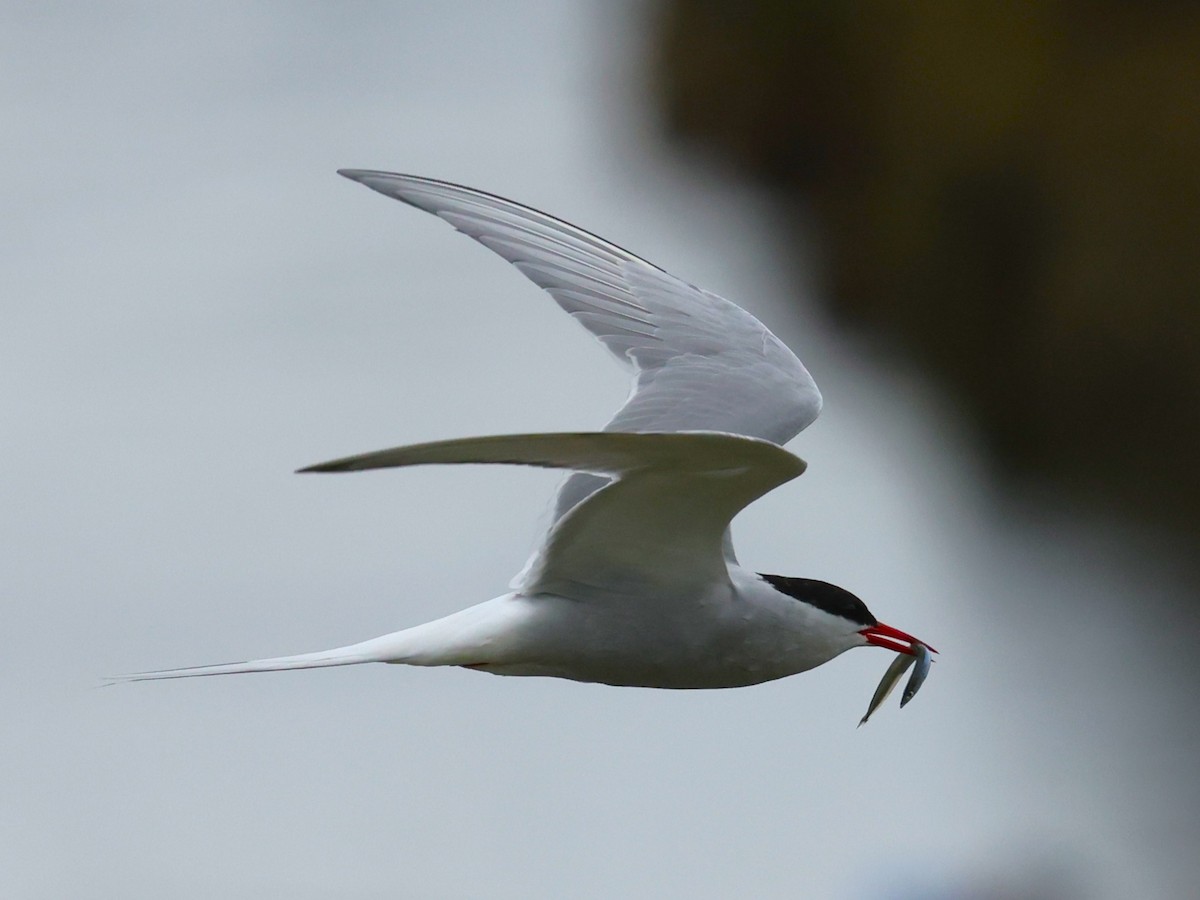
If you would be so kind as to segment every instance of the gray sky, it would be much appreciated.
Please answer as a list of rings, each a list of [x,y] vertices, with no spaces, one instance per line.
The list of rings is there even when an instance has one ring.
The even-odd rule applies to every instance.
[[[903,366],[785,303],[805,287],[771,266],[778,237],[763,199],[656,148],[638,76],[641,6],[526,1],[458,4],[22,6],[0,11],[0,102],[6,125],[0,230],[0,448],[0,588],[6,648],[0,662],[0,893],[7,897],[723,897],[956,897],[1032,886],[1044,896],[1174,896],[1196,877],[1195,727],[1179,718],[1169,670],[1185,649],[1169,628],[1136,631],[1136,615],[1173,586],[1158,548],[1036,497],[999,495],[981,481],[972,445],[949,404]],[[297,652],[352,642],[432,618],[502,592],[536,538],[556,477],[542,472],[452,469],[299,478],[295,467],[399,443],[472,434],[599,427],[625,395],[623,375],[602,350],[513,269],[437,221],[334,176],[340,165],[408,171],[468,183],[555,212],[749,308],[796,348],[824,389],[827,412],[791,446],[811,468],[737,520],[739,556],[760,570],[828,579],[859,593],[879,617],[934,642],[944,653],[918,701],[854,728],[889,658],[860,650],[795,679],[738,691],[675,693],[381,666],[96,689],[102,674]]]

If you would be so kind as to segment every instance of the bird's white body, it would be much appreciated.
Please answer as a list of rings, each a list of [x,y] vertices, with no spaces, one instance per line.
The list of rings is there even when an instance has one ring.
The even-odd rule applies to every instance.
[[[789,676],[818,666],[862,640],[852,627],[840,626],[835,617],[779,593],[757,575],[740,568],[731,572],[731,584],[708,590],[704,596],[648,604],[644,595],[597,594],[593,603],[551,595],[508,594],[418,629],[446,624],[468,638],[467,645],[481,656],[478,662],[453,662],[502,675],[543,675],[622,686],[684,689],[742,687]],[[829,640],[814,639],[815,635],[829,635]]]
[[[665,598],[649,604],[644,594],[597,591],[591,599],[511,592],[436,620],[357,644],[310,654],[160,673],[159,678],[348,665],[376,662],[422,666],[458,666],[502,675],[547,676],[620,686],[686,689],[741,687],[786,677],[821,665],[850,647],[866,644],[853,628],[836,617],[780,593],[755,574],[738,567],[731,570],[731,583],[690,598]]]
[[[504,675],[547,676],[615,685],[682,689],[739,687],[769,681],[811,669],[854,647],[875,644],[910,653],[910,636],[877,622],[858,598],[825,582],[758,575],[737,563],[728,523],[745,505],[804,472],[805,463],[781,446],[818,416],[822,398],[803,364],[762,323],[732,303],[681,281],[625,250],[541,212],[468,188],[391,172],[342,172],[376,190],[437,215],[515,265],[634,371],[634,386],[627,401],[602,432],[479,437],[404,446],[323,463],[302,471],[338,472],[432,464],[514,464],[566,469],[573,473],[560,488],[546,537],[511,586],[512,591],[441,619],[346,647],[308,654],[128,676],[133,681],[384,662],[420,666],[459,666]]]

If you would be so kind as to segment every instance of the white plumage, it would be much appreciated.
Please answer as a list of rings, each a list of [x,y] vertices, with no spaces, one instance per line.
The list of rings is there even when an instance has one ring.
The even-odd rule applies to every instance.
[[[853,647],[873,644],[912,654],[915,638],[876,621],[858,597],[824,582],[757,575],[738,565],[729,536],[729,522],[745,505],[804,472],[805,463],[781,447],[818,416],[822,398],[811,376],[793,353],[753,316],[722,298],[693,286],[606,241],[543,213],[483,192],[430,179],[373,171],[347,170],[340,174],[441,218],[512,263],[634,371],[631,396],[601,432],[477,437],[397,447],[313,466],[304,472],[341,472],[431,464],[516,464],[571,470],[557,496],[551,527],[508,593],[441,619],[351,646],[296,656],[137,674],[132,681],[382,662],[430,666],[453,665],[512,675],[545,675],[611,684],[673,688],[706,688],[750,685],[807,670]]]

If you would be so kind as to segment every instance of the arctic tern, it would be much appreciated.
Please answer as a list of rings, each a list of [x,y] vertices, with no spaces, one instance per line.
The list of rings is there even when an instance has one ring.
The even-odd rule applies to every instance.
[[[300,472],[347,472],[430,464],[510,464],[570,470],[554,501],[552,525],[507,593],[440,619],[352,645],[299,655],[135,674],[123,679],[135,681],[339,666],[376,662],[422,666],[457,666],[504,675],[547,676],[612,685],[688,689],[748,686],[810,670],[855,647],[875,646],[926,659],[923,642],[876,619],[861,599],[845,589],[814,579],[754,573],[738,564],[729,534],[730,521],[746,505],[804,472],[807,464],[782,446],[817,418],[823,399],[801,360],[757,319],[729,301],[693,286],[607,241],[542,212],[478,190],[427,178],[365,170],[342,170],[340,175],[438,217],[513,264],[607,347],[633,374],[633,392],[602,431],[473,437],[397,447],[310,466]]]

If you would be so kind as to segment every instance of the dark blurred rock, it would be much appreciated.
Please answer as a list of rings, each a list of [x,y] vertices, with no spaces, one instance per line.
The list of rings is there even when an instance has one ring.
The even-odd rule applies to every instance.
[[[660,16],[655,70],[663,120],[673,138],[698,145],[816,212],[828,240],[829,296],[843,321],[899,337],[973,412],[999,464],[1048,477],[1152,521],[1179,525],[1200,541],[1200,125],[1200,4],[1189,2],[932,2],[729,2],[672,0]]]

